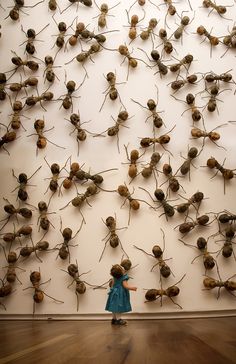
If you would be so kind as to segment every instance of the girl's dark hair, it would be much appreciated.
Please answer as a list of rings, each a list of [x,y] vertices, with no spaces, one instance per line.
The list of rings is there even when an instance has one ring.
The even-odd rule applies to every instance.
[[[114,265],[113,265],[111,269],[110,273],[113,277],[118,279],[123,276],[124,272],[122,267],[118,264]]]

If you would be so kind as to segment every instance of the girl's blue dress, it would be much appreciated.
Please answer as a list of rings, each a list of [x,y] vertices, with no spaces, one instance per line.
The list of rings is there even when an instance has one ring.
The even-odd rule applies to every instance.
[[[124,275],[118,279],[114,278],[114,283],[110,290],[108,294],[108,297],[106,305],[105,310],[116,313],[128,312],[132,310],[130,302],[130,295],[129,290],[125,289],[123,286],[122,282],[129,279],[129,276],[126,274]]]

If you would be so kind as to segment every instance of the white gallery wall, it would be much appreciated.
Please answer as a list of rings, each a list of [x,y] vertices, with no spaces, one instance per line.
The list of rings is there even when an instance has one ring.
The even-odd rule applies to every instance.
[[[228,71],[236,81],[235,64],[235,49],[228,49],[223,43],[223,37],[230,32],[236,19],[236,4],[232,1],[221,1],[228,11],[222,16],[201,6],[203,1],[192,0],[191,4],[185,0],[173,3],[179,15],[170,16],[167,12],[167,5],[163,2],[147,1],[143,7],[132,1],[107,1],[109,9],[106,28],[98,28],[98,9],[94,3],[91,7],[73,4],[66,0],[57,0],[60,10],[50,11],[46,0],[33,8],[26,8],[34,3],[26,0],[18,21],[13,21],[8,15],[14,0],[1,2],[0,72],[5,72],[8,79],[5,89],[8,95],[4,101],[0,101],[1,115],[0,135],[3,140],[6,129],[4,125],[11,129],[10,123],[13,113],[10,101],[21,100],[24,105],[27,97],[49,91],[54,94],[52,102],[37,103],[32,109],[25,105],[20,115],[22,125],[17,131],[16,141],[1,146],[0,218],[4,219],[9,215],[4,211],[5,197],[13,205],[32,209],[33,215],[30,220],[12,217],[1,231],[0,270],[1,284],[6,285],[7,264],[3,248],[9,254],[9,244],[4,241],[4,234],[16,231],[23,225],[30,225],[33,229],[32,240],[35,245],[45,234],[38,224],[39,213],[37,207],[39,201],[49,202],[51,191],[47,190],[52,174],[47,164],[58,163],[61,169],[70,158],[60,175],[61,195],[55,192],[50,201],[48,217],[51,223],[49,230],[43,239],[49,242],[50,251],[38,253],[41,263],[33,253],[26,260],[20,256],[15,265],[18,280],[13,284],[12,295],[0,298],[0,315],[30,315],[33,311],[33,289],[23,290],[31,285],[30,272],[41,270],[41,283],[51,280],[40,287],[46,294],[65,303],[58,303],[46,296],[41,304],[36,304],[35,313],[47,315],[81,315],[106,314],[104,309],[107,297],[107,289],[94,289],[87,284],[100,285],[109,280],[111,265],[121,262],[125,252],[135,267],[128,272],[132,284],[138,287],[137,292],[131,292],[131,301],[134,314],[186,313],[199,311],[205,313],[235,310],[236,299],[223,287],[217,300],[218,288],[204,291],[203,280],[206,275],[218,280],[226,281],[236,273],[235,255],[224,259],[221,249],[225,241],[224,231],[227,225],[218,224],[216,215],[224,210],[235,213],[236,179],[225,181],[220,171],[213,177],[217,170],[206,167],[208,158],[213,157],[225,168],[234,170],[236,166],[236,146],[235,142],[236,126],[235,119],[236,83],[218,82],[219,94],[216,99],[217,109],[210,113],[206,107],[210,97],[209,88],[213,85],[204,81],[204,73],[211,72],[219,75]],[[181,185],[178,193],[170,192],[166,200],[174,207],[187,200],[197,191],[203,192],[204,196],[197,215],[208,214],[211,224],[202,227],[196,226],[183,237],[177,226],[185,221],[185,216],[176,211],[173,217],[166,218],[154,195],[155,188],[160,188],[167,194],[168,182],[162,171],[164,163],[170,163]],[[75,180],[70,189],[66,191],[61,184],[69,173],[70,161],[79,163],[81,169],[94,175],[109,169],[102,175],[104,179],[97,193],[82,204],[81,212],[69,202],[79,194],[84,194],[91,181],[84,183]],[[106,40],[97,54],[93,54],[82,65],[74,59],[80,53],[88,50],[94,41],[79,41],[73,48],[68,42],[78,22],[83,22],[88,29],[96,34],[106,32]],[[140,172],[150,161],[154,146],[143,148],[139,145],[142,137],[153,137],[153,128],[157,138],[165,134],[170,135],[170,142],[163,147],[155,142],[155,149],[162,156],[156,167],[157,183],[153,174],[145,179]],[[179,75],[169,70],[167,75],[161,77],[155,62],[148,59],[143,50],[149,55],[154,47],[162,56],[162,61],[168,66],[175,64],[189,53],[194,57],[189,68],[181,67]],[[56,56],[53,69],[57,77],[52,85],[45,79],[45,55],[55,57],[58,48],[55,44],[58,33],[57,22],[66,22],[65,45]],[[127,12],[132,4],[128,17],[135,14],[144,19],[138,24],[137,35],[146,28],[151,18],[156,18],[158,22],[153,34],[145,41],[138,37],[130,43]],[[173,273],[160,281],[159,265],[150,271],[157,260],[134,247],[134,245],[151,254],[154,245],[164,246],[162,229],[165,235],[165,248],[163,256]],[[173,298],[175,304],[164,295],[161,307],[159,298],[153,302],[145,302],[146,289],[166,289],[176,284],[185,275],[184,279],[176,285],[180,288],[179,295]],[[84,222],[77,236],[70,243],[70,259],[62,260],[58,255],[58,249],[64,241],[59,227],[62,220],[62,229],[70,227],[75,235],[81,224],[84,216]],[[87,291],[79,296],[79,308],[78,312],[75,290],[75,283],[66,271],[69,264],[77,262],[79,269],[80,279],[86,282]],[[100,261],[108,229],[104,223],[108,216],[116,217],[117,231],[121,244],[113,249],[107,241],[104,253]],[[29,206],[16,198],[19,184],[12,172],[18,177],[20,173],[26,173],[29,178],[41,165],[39,171],[31,178],[27,187]],[[196,248],[197,240],[201,236],[208,240],[207,248],[217,262],[213,269],[205,271],[202,253]],[[37,37],[35,59],[25,53],[26,37],[23,31],[33,28],[37,33],[48,24]],[[38,119],[45,120],[45,130],[50,129],[45,135],[48,140],[46,148],[37,150],[34,123]],[[200,107],[204,122],[200,121],[194,124],[187,104],[174,98],[184,101],[188,92],[196,96],[196,106]],[[82,86],[72,94],[73,108],[67,110],[62,107],[62,98],[67,92],[65,83],[71,80],[75,81],[77,89],[84,79],[86,70],[87,76]],[[136,148],[141,156],[137,163],[138,175],[132,182],[128,174],[129,163],[124,145],[130,151]],[[81,127],[88,131],[86,140],[79,142],[79,150],[73,126],[68,120],[72,113],[80,113]],[[117,187],[126,184],[133,198],[142,200],[138,211],[131,211],[129,223],[129,201],[118,194]],[[189,175],[182,176],[178,170],[183,163],[190,147],[196,147],[200,153],[191,166]],[[23,60],[32,59],[40,65],[36,73],[22,66],[13,74],[13,51]],[[12,82],[21,82],[32,76],[38,78],[38,88],[28,87],[17,94],[10,91],[9,87]],[[146,108],[147,99],[154,99],[164,124],[160,129],[154,128],[150,111]],[[215,129],[221,136],[215,144],[208,138],[193,139],[190,132],[193,127],[209,132]],[[107,136],[107,129],[115,124],[118,114],[125,108],[130,116],[119,128],[118,136]],[[107,94],[109,84],[106,79],[107,72],[115,72],[119,98],[112,101]],[[186,84],[174,94],[170,83],[177,79],[181,80],[192,74],[197,74],[198,80],[195,85]],[[169,55],[165,54],[158,32],[165,27],[175,50]],[[117,50],[124,43],[138,63],[136,68],[129,68],[129,74],[127,79],[128,61]],[[173,34],[179,25],[181,16],[188,16],[191,21],[181,39],[175,40]],[[208,39],[195,33],[199,25],[204,26],[210,34],[219,38],[219,45],[211,47]],[[19,255],[21,246],[32,246],[31,239],[23,237],[15,240],[10,249]],[[190,205],[188,222],[196,221],[196,209]],[[179,239],[196,247],[184,245]],[[106,94],[106,102],[99,112]],[[146,107],[141,107],[131,98]],[[219,228],[223,234],[217,235]]]

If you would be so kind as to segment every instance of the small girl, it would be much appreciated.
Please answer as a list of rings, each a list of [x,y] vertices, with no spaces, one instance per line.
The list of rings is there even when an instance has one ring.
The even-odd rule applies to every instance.
[[[128,312],[132,310],[130,302],[130,297],[129,290],[136,291],[138,287],[133,287],[128,285],[128,281],[129,277],[124,269],[121,265],[117,264],[112,266],[110,273],[113,278],[111,281],[110,290],[108,294],[109,295],[107,301],[106,305],[105,310],[112,312],[112,317],[111,325],[126,325],[127,323],[125,320],[121,319],[121,313]]]

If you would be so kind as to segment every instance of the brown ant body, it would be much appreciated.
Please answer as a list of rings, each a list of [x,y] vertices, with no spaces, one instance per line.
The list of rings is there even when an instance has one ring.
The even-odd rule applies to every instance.
[[[222,247],[218,252],[217,257],[221,251],[223,258],[228,258],[232,256],[232,254],[233,254],[235,261],[236,259],[235,254],[233,250],[233,244],[235,244],[235,242],[233,242],[233,238],[235,237],[235,233],[234,230],[229,227],[229,228],[225,230],[225,239]],[[218,219],[222,224],[224,220],[224,223],[228,221],[234,221],[236,220],[236,216],[235,215],[221,214]]]
[[[61,67],[59,66],[54,66],[54,60],[51,56],[47,55],[49,56],[45,56],[45,59],[44,57],[46,67],[44,71],[45,79],[46,80],[51,83],[53,83],[56,77],[59,80],[55,73],[54,74],[53,68],[57,67]]]
[[[17,254],[13,251],[9,251],[9,252],[6,256],[6,252],[4,247],[2,246],[4,253],[6,259],[8,264],[7,268],[7,272],[3,280],[4,281],[6,277],[7,282],[12,285],[13,284],[14,284],[17,279],[19,283],[22,284],[22,283],[17,276],[16,272],[16,268],[20,269],[21,271],[25,272],[25,270],[15,265],[19,257],[17,257]]]
[[[88,7],[91,7],[92,5],[92,0],[69,0],[69,1],[71,4],[66,7],[61,13],[63,13],[64,12],[74,4],[77,4],[77,10],[78,12],[78,7],[80,3]]]
[[[204,35],[205,37],[203,41],[201,43],[205,41],[206,37],[209,40],[211,48],[210,49],[210,56],[212,56],[212,46],[217,46],[219,43],[220,42],[218,37],[212,35],[207,31],[205,27],[201,25],[197,29],[197,35],[198,33],[201,37],[202,36]]]
[[[123,107],[125,108],[125,107],[122,102],[120,96],[116,87],[116,85],[121,84],[116,82],[116,75],[112,72],[108,72],[106,76],[106,78],[107,82],[108,80],[109,86],[103,93],[105,93],[105,97],[103,102],[99,110],[100,113],[105,103],[107,97],[109,94],[109,98],[113,101],[117,99],[118,96]]]
[[[154,30],[156,27],[158,23],[157,19],[155,18],[151,18],[149,21],[148,27],[140,33],[140,37],[142,40],[146,40],[150,37],[154,48],[154,36],[155,38]]]
[[[182,196],[181,197],[188,201],[187,202],[179,204],[176,206],[176,210],[180,213],[186,213],[188,214],[190,206],[193,206],[196,210],[197,213],[199,209],[201,203],[204,198],[204,194],[201,192],[196,192],[188,199],[187,199]],[[195,202],[198,206],[196,207],[194,206]]]
[[[57,0],[49,0],[48,3],[48,8],[52,11],[56,11],[56,10],[58,6],[57,2],[55,1]]]
[[[232,30],[231,31],[228,35],[224,36],[223,41],[223,42],[227,47],[227,49],[221,57],[222,58],[230,48],[232,49],[236,48],[236,26],[233,26]]]
[[[162,27],[159,31],[159,36],[163,43],[163,51],[168,54],[171,54],[173,50],[174,49],[172,44],[169,39],[168,37],[167,39],[167,31],[163,28]]]
[[[77,193],[77,196],[67,203],[64,207],[60,208],[60,210],[62,210],[68,206],[71,203],[73,206],[78,208],[80,213],[82,217],[84,222],[85,222],[85,219],[81,211],[81,207],[84,202],[85,201],[91,208],[91,206],[88,201],[88,198],[95,195],[99,192],[96,184],[93,183],[89,186],[88,186],[85,192],[86,193],[80,194],[82,193]]]
[[[161,128],[163,124],[163,121],[159,114],[163,111],[157,111],[158,97],[158,89],[156,85],[157,93],[157,99],[156,101],[152,99],[148,99],[147,104],[146,102],[147,107],[138,102],[131,98],[132,101],[140,106],[145,109],[150,111],[151,113],[145,120],[146,123],[149,118],[152,118],[153,122],[153,133],[155,130],[155,128]]]
[[[20,256],[24,258],[28,258],[33,252],[37,258],[41,263],[42,261],[38,255],[38,252],[47,251],[49,247],[49,243],[46,241],[42,241],[42,238],[41,240],[31,247],[29,246],[25,246],[20,249]]]
[[[190,167],[191,165],[194,166],[192,162],[192,160],[196,158],[199,154],[198,149],[194,147],[191,147],[188,151],[187,157],[185,161],[181,166],[179,169],[182,175],[185,175],[189,173],[189,181],[190,179]]]
[[[0,123],[0,125],[4,126],[5,127],[7,131],[6,132],[3,136],[0,137],[0,148],[4,149],[8,154],[9,156],[10,154],[7,149],[6,149],[4,145],[12,142],[16,139],[16,132],[14,131],[9,130],[9,127],[5,126],[4,124]]]
[[[181,17],[180,25],[178,27],[174,32],[173,34],[175,39],[178,40],[181,38],[182,40],[183,32],[184,32],[186,27],[191,23],[193,19],[190,22],[190,18],[188,16],[185,16]]]
[[[27,38],[27,40],[20,45],[20,46],[26,43],[25,52],[31,55],[33,55],[36,51],[34,44],[35,39],[37,35],[38,35],[50,25],[48,24],[44,27],[37,33],[36,32],[34,29],[28,29],[26,33],[21,25],[21,29],[23,33],[24,33]]]
[[[32,229],[31,226],[27,225],[24,225],[16,231],[12,232],[10,232],[3,234],[3,241],[9,244],[10,244],[10,246],[9,251],[11,248],[11,246],[13,242],[15,242],[16,239],[22,237],[20,236],[29,237],[31,238],[32,233]]]
[[[98,27],[103,28],[105,28],[107,25],[107,17],[110,16],[114,16],[107,13],[114,8],[120,4],[120,2],[119,2],[115,5],[109,8],[107,4],[106,3],[102,3],[99,8],[95,0],[94,1],[94,2],[96,6],[100,12],[100,14],[93,18],[98,18]]]
[[[212,8],[208,14],[208,16],[215,10],[218,14],[219,15],[224,18],[222,15],[226,13],[227,9],[227,6],[217,5],[214,1],[208,0],[203,0],[203,4],[202,2],[203,7],[208,8]],[[225,19],[227,19],[226,17]]]
[[[135,248],[156,259],[158,261],[152,267],[150,271],[152,272],[154,268],[158,265],[160,272],[160,280],[161,282],[161,277],[168,278],[172,272],[170,268],[166,263],[166,261],[171,259],[172,258],[164,259],[163,260],[163,256],[165,249],[165,235],[163,230],[161,229],[163,236],[163,249],[158,245],[154,245],[152,249],[152,254],[148,253],[144,250],[134,245]]]
[[[67,288],[69,288],[75,281],[76,285],[75,288],[75,292],[77,299],[77,312],[79,309],[79,296],[80,294],[84,294],[86,291],[86,284],[90,286],[93,286],[87,282],[80,279],[81,276],[90,272],[90,271],[85,273],[79,274],[78,265],[76,260],[76,264],[70,264],[65,272],[69,274],[73,279],[71,283]]]
[[[170,137],[168,134],[176,127],[174,126],[171,130],[157,138],[145,137],[141,139],[140,143],[141,147],[146,148],[147,148],[152,145],[154,145],[155,148],[155,144],[160,144],[160,145],[163,149],[167,151],[167,149],[163,146],[166,144],[168,144],[171,138]],[[172,153],[170,152],[169,152],[170,154]]]
[[[61,169],[60,166],[56,163],[54,163],[50,166],[46,159],[46,157],[44,157],[44,159],[47,165],[50,169],[52,173],[52,177],[50,178],[50,182],[48,187],[45,193],[46,194],[49,188],[52,192],[52,194],[49,200],[49,204],[50,202],[50,201],[55,192],[57,191],[59,186],[58,181],[60,172],[65,168],[67,163],[69,159],[69,157],[67,160],[64,166]],[[59,192],[60,194],[60,191]]]
[[[184,236],[191,231],[197,226],[205,226],[208,224],[209,220],[209,216],[205,214],[200,216],[195,220],[194,220],[187,222],[181,223],[179,226],[179,232],[185,235],[182,236]]]
[[[3,198],[6,203],[8,204],[4,205],[4,210],[9,216],[2,220],[1,221],[1,222],[5,220],[6,220],[6,222],[0,229],[0,231],[4,228],[9,221],[12,216],[15,216],[17,220],[17,215],[19,215],[27,219],[30,219],[32,216],[32,211],[29,209],[25,207],[20,208],[17,208],[12,204],[7,199]]]
[[[129,205],[129,209],[128,226],[130,222],[131,209],[135,211],[139,210],[140,206],[140,205],[139,201],[143,201],[143,200],[132,198],[133,191],[131,194],[130,192],[126,185],[119,185],[117,189],[118,194],[122,197],[125,197],[125,199],[121,207],[123,207],[123,206],[128,199]]]
[[[178,240],[185,244],[184,245],[192,247],[197,249],[201,251],[201,254],[197,256],[192,260],[191,265],[198,257],[202,257],[203,259],[203,264],[205,268],[205,270],[209,270],[213,269],[216,263],[216,261],[212,256],[210,252],[208,252],[207,247],[207,240],[203,237],[199,237],[197,240],[197,246],[185,243],[183,240],[180,239]]]
[[[41,228],[45,231],[47,232],[49,229],[50,225],[54,228],[55,228],[51,222],[49,220],[47,215],[50,214],[55,214],[55,212],[48,213],[48,205],[46,202],[42,201],[41,200],[38,204],[39,215],[38,219],[39,229]]]
[[[83,51],[76,56],[70,61],[65,64],[68,64],[74,60],[75,58],[77,62],[81,64],[85,71],[86,76],[88,77],[88,74],[84,66],[84,62],[88,59],[92,60],[91,55],[92,55],[99,52],[101,49],[100,43],[96,42],[94,43],[93,43],[87,51]]]
[[[16,66],[15,69],[12,70],[13,72],[11,76],[9,77],[12,77],[17,70],[21,67],[26,67],[30,69],[31,71],[36,72],[38,70],[39,66],[40,65],[36,62],[32,60],[22,60],[21,57],[17,56],[18,55],[14,52],[11,52],[16,55],[15,56],[11,58],[12,63]],[[7,72],[12,72],[10,71],[9,71]]]
[[[27,185],[29,186],[28,182],[41,168],[42,166],[38,167],[35,172],[28,178],[26,174],[24,173],[20,173],[18,177],[15,174],[13,168],[12,170],[12,174],[19,184],[12,192],[13,192],[17,189],[19,189],[17,194],[19,199],[22,201],[26,201],[28,198],[28,194],[26,190]]]
[[[75,91],[79,89],[82,84],[76,89],[76,85],[75,81],[71,80],[65,83],[65,85],[67,90],[67,94],[60,96],[64,98],[61,99],[61,98],[58,99],[63,101],[62,102],[61,106],[66,110],[71,109],[72,113],[73,111],[73,107],[72,98],[77,96],[72,95]]]
[[[156,167],[159,162],[161,158],[161,155],[157,152],[153,152],[151,156],[150,161],[142,170],[141,173],[144,178],[148,178],[153,174],[156,181],[157,184],[157,177],[156,175],[157,171]]]
[[[235,278],[235,274],[229,278],[225,281],[222,281],[220,277],[219,276],[219,280],[217,280],[211,277],[208,277],[204,278],[203,283],[204,286],[206,290],[211,290],[215,288],[218,288],[217,299],[219,299],[220,295],[220,289],[224,287],[227,292],[235,297],[236,297],[234,293],[232,292],[236,290],[236,282],[231,280],[234,276]]]
[[[117,145],[118,151],[120,154],[119,141],[119,135],[120,127],[128,127],[122,124],[126,121],[127,121],[129,116],[127,111],[125,110],[121,110],[123,111],[120,111],[116,120],[112,117],[113,121],[114,119],[115,125],[111,127],[110,127],[103,132],[99,134],[94,135],[96,136],[100,136],[107,132],[107,135],[111,137],[116,136],[117,138]]]
[[[30,77],[28,78],[22,82],[16,83],[11,83],[9,87],[9,89],[13,92],[19,92],[24,88],[26,94],[27,94],[26,89],[28,87],[37,87],[38,83],[38,79],[35,77]]]
[[[40,103],[40,106],[46,111],[47,111],[42,104],[42,101],[47,102],[53,101],[52,100],[54,96],[54,94],[53,93],[49,91],[46,91],[41,94],[42,95],[34,96],[30,96],[26,98],[25,104],[30,107],[30,108],[34,106],[38,103]]]
[[[189,110],[191,110],[191,115],[193,122],[197,122],[204,118],[203,117],[202,113],[199,111],[199,107],[197,107],[195,102],[196,100],[195,96],[191,93],[188,93],[186,96],[186,101],[181,101],[183,100],[178,99],[172,95],[175,99],[179,101],[186,102],[189,107],[181,114],[181,116],[186,112]]]
[[[19,19],[19,17],[20,11],[24,13],[25,12],[21,9],[23,8],[33,8],[39,4],[43,2],[44,2],[44,0],[40,1],[33,5],[27,6],[24,4],[24,0],[14,0],[15,5],[13,7],[10,11],[8,15],[5,19],[9,17],[14,21],[20,20]]]
[[[148,55],[143,49],[139,48],[137,49],[139,49],[146,54],[146,55],[150,62],[156,63],[150,67],[158,67],[158,71],[153,74],[160,73],[160,74],[161,77],[166,75],[168,72],[168,67],[161,61],[159,52],[157,50],[153,49],[151,52],[151,57],[152,59],[149,58]]]
[[[60,303],[64,303],[65,302],[56,299],[51,296],[50,296],[43,291],[41,291],[43,290],[39,287],[51,281],[51,279],[48,280],[42,283],[40,283],[41,277],[41,273],[37,271],[33,271],[30,275],[30,280],[32,284],[32,286],[22,289],[24,290],[28,290],[26,289],[32,288],[34,289],[33,302],[34,300],[33,307],[33,316],[35,312],[35,305],[36,303],[40,303],[43,301],[44,297],[45,296],[46,296],[50,298],[56,302]]]
[[[173,191],[171,192],[176,192],[179,190],[180,186],[179,182],[175,176],[177,174],[173,174],[171,165],[167,163],[166,162],[163,166],[162,170],[165,176],[168,177],[167,181],[163,182],[160,186],[160,187],[167,182],[168,182],[168,186],[166,194],[168,197],[169,190]]]
[[[41,119],[37,119],[34,123],[34,128],[36,132],[27,136],[29,137],[35,135],[38,137],[36,145],[37,145],[37,151],[38,153],[38,149],[43,149],[46,147],[47,143],[48,142],[53,145],[57,146],[59,148],[66,149],[54,143],[47,138],[45,137],[44,133],[49,131],[53,129],[55,127],[49,128],[51,129],[44,130],[45,125],[45,121]]]
[[[220,139],[220,134],[214,131],[216,129],[222,126],[226,125],[227,124],[222,124],[222,125],[213,129],[209,132],[205,131],[207,130],[202,130],[198,128],[195,128],[191,129],[191,134],[194,140],[195,139],[203,138],[202,148],[201,149],[199,153],[203,150],[205,143],[205,139],[207,138],[212,142],[218,147],[225,149],[223,146],[219,146],[216,142],[217,141]]]
[[[65,119],[67,120],[72,124],[74,128],[70,135],[74,133],[76,130],[76,140],[78,144],[78,155],[79,153],[79,148],[80,142],[81,142],[85,141],[87,137],[87,133],[91,133],[89,131],[83,128],[82,129],[82,124],[87,123],[85,122],[81,123],[80,116],[79,114],[74,113],[70,115],[70,119]]]
[[[135,68],[139,65],[138,64],[137,58],[132,57],[130,52],[129,51],[127,46],[125,45],[120,45],[118,49],[118,51],[120,54],[120,55],[124,56],[124,58],[121,64],[123,64],[126,58],[128,61],[128,67],[126,80],[128,80],[129,74],[129,70],[131,66],[131,68]]]
[[[73,162],[75,163],[70,164],[70,169],[69,176],[64,179],[62,183],[63,187],[66,189],[70,189],[71,185],[72,187],[73,180],[75,177],[76,172],[80,169],[80,167],[78,163],[77,162]]]
[[[125,148],[127,158],[129,161],[130,162],[129,167],[128,173],[129,177],[133,179],[134,178],[136,177],[138,173],[137,167],[137,163],[138,159],[144,154],[140,155],[139,156],[139,151],[135,149],[130,151],[130,158],[129,155],[127,146],[124,146]]]
[[[178,295],[179,295],[180,290],[177,286],[177,284],[181,282],[185,276],[186,274],[178,281],[178,282],[173,285],[172,285],[166,289],[163,289],[161,283],[161,288],[159,289],[148,289],[145,295],[146,302],[151,302],[155,301],[160,297],[161,306],[162,306],[163,296],[165,296],[169,298],[172,302],[180,308],[182,309],[182,306],[181,306],[173,300],[173,297],[175,297]]]
[[[78,234],[81,230],[83,225],[83,219],[80,226],[77,232],[72,237],[72,231],[71,229],[67,227],[62,230],[62,221],[60,218],[60,231],[62,235],[64,240],[63,243],[58,244],[53,248],[59,250],[58,255],[62,260],[66,260],[69,256],[69,263],[70,261],[70,247],[74,247],[78,245],[79,244],[75,245],[70,244],[70,241],[74,239]],[[60,248],[58,248],[56,247],[60,246]]]
[[[129,13],[127,10],[127,15],[129,26],[129,31],[128,35],[131,40],[130,44],[134,39],[138,38],[137,37],[137,27],[138,23],[139,23],[144,19],[145,15],[144,9],[143,11],[144,13],[143,18],[139,19],[138,15],[135,14],[131,16],[131,18],[129,17]]]
[[[1,278],[0,280],[2,283],[1,287],[0,288],[0,298],[6,297],[12,293],[12,285],[9,283],[4,282]],[[0,301],[0,305],[6,310],[6,306],[1,302]]]
[[[14,130],[18,130],[20,127],[21,126],[22,126],[24,130],[24,128],[22,124],[20,119],[21,115],[20,114],[23,109],[23,105],[21,101],[17,100],[19,101],[15,101],[12,105],[11,104],[13,112],[10,124],[12,129]],[[25,118],[27,118],[26,116]]]
[[[6,92],[5,88],[7,81],[7,79],[5,73],[0,73],[0,101],[4,101],[6,98],[7,93]]]
[[[234,176],[234,170],[228,169],[223,167],[224,163],[224,161],[222,165],[213,157],[212,157],[207,160],[207,167],[209,167],[211,169],[217,169],[217,171],[211,178],[211,179],[215,177],[218,173],[219,171],[222,175],[224,180],[224,195],[225,193],[225,182],[228,180],[232,179]]]
[[[186,79],[182,79],[176,80],[172,82],[171,83],[171,88],[176,92],[186,85],[187,84],[195,84],[198,78],[196,74],[188,75]]]
[[[178,61],[180,62],[170,65],[169,68],[171,72],[179,72],[182,66],[188,71],[189,68],[193,60],[193,56],[191,54],[187,54],[187,55],[183,57],[184,58]]]
[[[105,221],[103,221],[109,230],[109,233],[101,240],[104,241],[105,241],[104,246],[104,247],[100,256],[99,261],[100,262],[104,253],[107,244],[109,241],[110,246],[113,248],[115,248],[120,244],[122,250],[127,257],[128,258],[129,258],[126,252],[125,252],[121,242],[116,232],[117,230],[126,229],[126,227],[122,228],[117,228],[116,225],[116,220],[114,217],[110,216],[108,217],[107,217]]]

